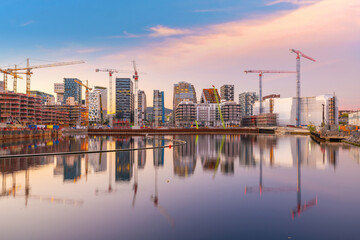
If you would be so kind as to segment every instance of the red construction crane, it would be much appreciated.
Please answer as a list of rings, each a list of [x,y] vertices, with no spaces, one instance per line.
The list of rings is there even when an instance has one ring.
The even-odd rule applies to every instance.
[[[108,112],[111,113],[112,113],[113,110],[112,109],[113,99],[112,94],[112,86],[113,88],[112,79],[113,73],[132,73],[131,71],[114,69],[95,69],[96,72],[108,72],[109,74],[109,107]],[[136,65],[134,60],[133,63],[133,65],[135,73],[133,77],[135,81],[136,86],[137,85],[138,77],[139,79],[138,73],[136,69]]]
[[[135,104],[134,113],[134,126],[135,128],[138,127],[138,80],[139,78],[135,60],[133,60],[134,75],[133,76],[134,81],[135,85],[135,97],[134,106]]]
[[[15,68],[11,69],[12,68],[6,69],[13,72],[15,72],[18,74],[26,74],[26,94],[30,95],[30,78],[33,73],[31,70],[35,69],[62,66],[69,65],[86,63],[84,61],[80,61],[64,62],[60,62],[56,63],[39,65],[31,66],[29,64],[29,59],[27,59],[27,67],[23,68],[17,68],[15,64]],[[17,77],[14,76],[14,92],[17,92]],[[16,72],[19,71],[23,71],[25,70],[27,72]]]
[[[260,100],[259,109],[259,114],[261,114],[263,113],[262,98],[262,75],[265,73],[297,73],[294,71],[285,71],[267,70],[245,70],[245,73],[258,73],[259,75],[259,102]]]
[[[298,50],[293,49],[289,49],[290,51],[291,52],[296,54],[297,55],[296,60],[296,71],[297,75],[296,82],[297,87],[296,90],[297,106],[296,113],[296,126],[299,127],[301,122],[300,121],[300,57],[303,57],[314,62],[316,62],[316,60],[304,54]]]

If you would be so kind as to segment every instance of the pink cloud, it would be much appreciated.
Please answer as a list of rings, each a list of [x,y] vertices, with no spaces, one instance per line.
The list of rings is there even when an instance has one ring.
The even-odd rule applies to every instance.
[[[165,26],[159,25],[156,26],[148,28],[152,33],[149,34],[150,37],[166,37],[170,36],[181,35],[190,34],[191,32],[190,30],[186,29],[174,28],[170,28]]]
[[[316,59],[316,63],[301,59],[301,95],[306,96],[313,96],[336,92],[340,100],[340,106],[359,108],[360,96],[355,89],[358,79],[359,54],[356,50],[360,41],[360,4],[358,0],[327,0],[304,6],[293,11],[280,12],[270,15],[253,17],[247,20],[238,21],[206,26],[200,29],[174,29],[162,26],[150,28],[154,37],[167,36],[178,36],[174,38],[160,38],[155,42],[119,51],[115,51],[110,55],[105,55],[97,59],[86,61],[93,67],[79,66],[79,78],[87,79],[93,84],[107,86],[107,75],[95,74],[93,69],[102,67],[125,69],[131,69],[131,60],[135,58],[140,69],[148,74],[140,76],[139,88],[145,90],[148,98],[148,106],[152,105],[153,89],[165,90],[166,107],[172,107],[173,84],[179,81],[187,81],[193,83],[199,96],[202,89],[215,85],[219,87],[223,84],[235,84],[235,96],[244,91],[258,91],[258,77],[254,75],[245,75],[243,71],[247,69],[270,69],[295,70],[295,55],[289,53],[289,48],[295,48]],[[295,96],[295,76],[274,76],[266,75],[264,79],[263,95],[278,93],[285,97]]]
[[[248,90],[258,91],[257,76],[244,76],[243,70],[251,68],[295,70],[295,56],[289,53],[288,48],[294,48],[299,49],[317,60],[316,64],[302,59],[302,94],[309,96],[337,92],[340,98],[350,96],[354,101],[360,101],[360,97],[354,92],[348,93],[356,78],[356,57],[352,49],[346,47],[352,44],[356,44],[360,39],[360,21],[358,17],[360,13],[359,2],[355,0],[344,1],[338,0],[327,0],[289,12],[282,12],[259,19],[252,19],[208,26],[202,29],[190,29],[191,34],[175,39],[166,39],[160,42],[132,49],[121,53],[121,58],[117,58],[117,54],[103,57],[103,61],[121,59],[126,55],[136,59],[148,74],[147,78],[151,83],[139,82],[140,88],[151,89],[161,88],[166,91],[167,104],[171,106],[172,86],[175,82],[185,80],[194,83],[197,91],[215,84],[219,86],[226,83],[235,84],[236,94]],[[264,87],[264,94],[273,93],[280,93],[285,97],[295,95],[295,76],[284,76],[276,79]],[[339,79],[346,78],[339,83]],[[152,95],[150,90],[148,96]]]

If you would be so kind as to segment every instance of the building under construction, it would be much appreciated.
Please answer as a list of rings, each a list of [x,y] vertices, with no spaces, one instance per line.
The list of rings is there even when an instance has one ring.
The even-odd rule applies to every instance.
[[[41,97],[18,93],[4,92],[0,92],[0,123],[15,123],[23,125],[58,125],[66,127],[78,126],[85,122],[84,117],[85,108],[83,106],[75,105],[41,105]]]
[[[0,92],[0,122],[11,122],[25,124],[33,124],[37,122],[41,122],[41,97],[37,97],[35,96],[17,93],[5,92]]]

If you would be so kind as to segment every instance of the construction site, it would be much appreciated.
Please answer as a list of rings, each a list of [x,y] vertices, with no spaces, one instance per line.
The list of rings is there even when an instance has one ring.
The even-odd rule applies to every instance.
[[[90,87],[88,80],[81,80],[77,78],[64,78],[64,83],[54,83],[54,93],[56,93],[56,101],[53,95],[36,90],[30,90],[32,70],[85,63],[82,61],[62,62],[40,65],[30,65],[28,58],[25,67],[12,67],[0,69],[3,74],[4,81],[0,90],[0,126],[1,130],[14,129],[52,129],[70,131],[79,129],[98,134],[102,133],[127,132],[135,134],[153,132],[158,134],[165,131],[156,128],[167,128],[171,132],[186,133],[193,132],[217,132],[217,127],[223,133],[241,132],[241,128],[250,128],[242,132],[264,132],[266,127],[274,133],[274,127],[288,127],[303,128],[310,125],[323,126],[336,126],[338,122],[338,102],[334,95],[324,95],[313,97],[301,97],[300,92],[300,57],[315,62],[313,58],[309,57],[298,50],[290,49],[290,53],[296,53],[296,71],[280,70],[244,70],[245,74],[256,73],[259,77],[259,92],[246,92],[239,94],[239,102],[234,101],[234,85],[225,85],[221,87],[221,97],[215,85],[210,88],[204,88],[199,102],[197,102],[195,88],[190,84],[184,82],[177,87],[178,92],[174,101],[174,108],[169,117],[165,117],[164,91],[154,90],[154,94],[151,120],[147,115],[145,93],[138,88],[139,74],[135,61],[132,61],[132,71],[107,68],[95,69],[95,73],[106,72],[109,77],[108,88],[100,86]],[[296,75],[296,97],[280,98],[280,94],[273,94],[263,97],[263,78],[265,74],[285,74],[289,76]],[[22,78],[23,74],[26,79],[26,93],[17,93],[17,80]],[[113,94],[113,74],[124,74],[133,74],[132,78],[115,77],[115,100]],[[8,90],[8,76],[12,77],[13,83],[12,91]],[[83,89],[85,89],[85,99],[81,98]],[[151,128],[146,130],[142,128]]]

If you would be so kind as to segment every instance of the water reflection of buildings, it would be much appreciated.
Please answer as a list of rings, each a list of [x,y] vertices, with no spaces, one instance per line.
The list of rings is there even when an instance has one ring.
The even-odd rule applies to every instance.
[[[84,154],[80,155],[66,155],[56,156],[55,159],[56,159],[54,169],[54,175],[63,175],[63,181],[77,181],[81,176],[81,160]],[[88,141],[87,137],[71,137],[62,143],[60,152],[88,151]]]
[[[106,171],[107,167],[107,153],[94,153],[88,155],[88,164],[90,165],[94,172],[101,172]],[[107,150],[107,148],[106,137],[102,136],[98,136],[96,137],[90,137],[89,140],[89,145],[88,150],[91,151],[103,150]]]
[[[127,182],[131,180],[133,171],[132,171],[134,159],[134,151],[123,151],[119,152],[116,152],[116,162],[115,177],[115,181],[125,181]],[[134,139],[130,137],[125,137],[123,138],[117,138],[115,139],[116,143],[116,149],[129,149],[134,147]]]
[[[293,157],[293,162],[292,166],[296,166],[297,162],[295,162],[296,158],[297,150],[297,142],[299,138],[301,145],[300,149],[301,155],[301,164],[308,167],[315,168],[324,168],[330,166],[336,167],[338,156],[339,149],[340,145],[336,143],[335,144],[329,143],[318,143],[312,140],[308,137],[299,137],[295,138],[290,139],[292,155]]]
[[[239,156],[240,148],[241,144],[239,135],[228,135],[221,141],[225,141],[223,143],[222,151],[221,168],[221,172],[225,174],[234,174],[234,162]]]
[[[254,155],[253,146],[256,140],[256,136],[254,135],[241,135],[240,137],[240,141],[239,146],[240,144],[239,155],[239,160],[240,166],[255,166],[256,164]]]
[[[153,150],[153,162],[154,166],[163,166],[164,164],[164,148],[156,148],[154,149]],[[153,146],[156,147],[160,147],[165,145],[165,141],[164,136],[155,136],[153,140]]]
[[[142,169],[145,167],[146,161],[146,150],[139,150],[137,151],[138,157],[138,166],[141,170]],[[142,148],[146,147],[146,138],[144,137],[140,137],[137,139],[138,147],[138,148]]]
[[[79,155],[75,155],[71,156],[62,156],[64,173],[64,180],[77,180],[81,175],[81,156]]]
[[[263,164],[272,166],[283,167],[296,167],[297,163],[296,161],[297,153],[297,138],[301,143],[301,165],[312,168],[318,168],[322,169],[331,166],[336,167],[338,157],[338,153],[340,145],[336,144],[328,144],[322,143],[320,144],[315,142],[306,136],[291,136],[287,137],[269,136],[260,135],[258,136],[251,136],[255,139],[242,143],[242,147],[247,145],[247,149],[253,153],[249,154],[249,158],[252,154],[255,158],[253,164],[260,163],[261,154],[262,154]],[[290,158],[287,156],[293,156]]]
[[[237,158],[239,158],[240,165],[251,166],[255,166],[255,160],[253,152],[253,144],[256,136],[248,135],[200,135],[197,142],[196,146],[197,154],[200,157],[202,164],[204,170],[215,170],[220,163],[221,172],[225,174],[234,174],[234,163]]]
[[[210,170],[210,171],[214,170],[217,162],[218,156],[218,151],[221,145],[222,140],[222,136],[220,135],[199,135],[197,143],[197,146],[196,151],[198,155],[199,156],[204,170]]]
[[[174,174],[179,176],[182,177],[188,177],[188,176],[193,174],[196,166],[196,145],[198,138],[198,136],[192,135],[188,135],[186,136],[182,136],[181,139],[187,142],[185,143],[187,144],[174,148],[173,151],[173,158]]]
[[[349,154],[350,158],[354,160],[356,163],[360,164],[360,148],[358,147],[351,147],[349,150]]]

